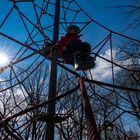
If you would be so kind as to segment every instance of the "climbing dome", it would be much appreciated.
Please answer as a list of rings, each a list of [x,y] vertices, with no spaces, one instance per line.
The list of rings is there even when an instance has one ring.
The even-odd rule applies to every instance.
[[[114,31],[108,28],[97,21],[81,8],[80,3],[75,0],[1,0],[3,1],[0,7],[0,59],[0,136],[2,140],[42,140],[46,139],[50,140],[55,139],[75,140],[96,139],[105,139],[107,138],[116,140],[129,138],[122,126],[123,124],[123,120],[130,118],[127,116],[132,116],[135,118],[140,117],[138,106],[139,96],[139,81],[137,74],[139,69],[133,69],[129,67],[135,59],[133,55],[129,55],[125,50],[133,51],[137,50],[137,46],[132,45],[135,43],[140,44],[139,40],[130,37]],[[82,40],[90,43],[92,47],[91,56],[95,58],[95,68],[85,71],[76,71],[73,66],[64,63],[63,59],[45,55],[43,50],[45,47],[46,42],[54,43],[58,41],[61,37],[65,35],[67,27],[72,24],[79,26],[81,30],[80,34]],[[1,58],[1,54],[6,56]]]

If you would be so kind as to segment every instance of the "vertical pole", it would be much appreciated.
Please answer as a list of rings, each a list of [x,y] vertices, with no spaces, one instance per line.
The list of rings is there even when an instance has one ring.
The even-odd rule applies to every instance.
[[[51,62],[50,71],[49,89],[48,94],[49,92],[48,98],[49,100],[56,97],[56,91],[57,75],[57,65],[55,63]],[[55,43],[58,41],[59,35],[59,24],[60,8],[60,0],[56,0],[55,7],[54,25],[53,40],[54,44]],[[54,140],[54,123],[52,122],[47,122],[46,135],[46,140]],[[47,113],[51,114],[55,114],[55,102],[54,102],[50,104],[48,104],[48,109]]]
[[[107,140],[107,129],[106,127],[104,131],[105,135],[105,140]]]
[[[88,138],[88,140],[100,140],[100,137],[98,132],[97,127],[94,116],[93,115],[92,110],[88,97],[85,85],[84,84],[84,80],[81,76],[80,81],[80,87],[81,93],[83,97],[83,107],[85,115],[87,128]]]

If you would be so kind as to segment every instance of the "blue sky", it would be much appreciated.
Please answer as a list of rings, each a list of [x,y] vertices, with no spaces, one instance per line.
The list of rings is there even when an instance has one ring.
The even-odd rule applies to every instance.
[[[127,17],[123,14],[122,14],[125,10],[124,8],[120,9],[116,8],[110,8],[110,7],[118,5],[127,5],[133,2],[131,1],[123,0],[88,0],[88,2],[85,0],[77,0],[83,9],[94,19],[113,30],[118,31],[122,31],[126,26],[127,20],[125,18]],[[1,0],[0,10],[1,14],[0,15],[0,19],[4,19],[3,18],[8,11],[12,4],[7,0]],[[30,15],[32,10],[26,5],[26,6],[27,7],[23,6],[24,10],[28,11]],[[11,28],[9,23],[5,25],[8,27],[6,28]],[[12,22],[12,17],[11,20]]]
[[[88,3],[86,0],[82,0],[83,1],[80,4],[90,16],[94,19],[112,30],[122,33],[126,34],[127,35],[135,38],[139,38],[139,33],[132,29],[133,30],[131,30],[124,32],[123,32],[127,27],[128,25],[126,24],[130,23],[131,19],[131,17],[130,17],[125,14],[128,9],[126,8],[116,8],[112,6],[116,6],[131,5],[135,2],[133,1],[129,0],[88,0]],[[80,2],[81,0],[77,0]],[[135,31],[135,33],[133,32]]]

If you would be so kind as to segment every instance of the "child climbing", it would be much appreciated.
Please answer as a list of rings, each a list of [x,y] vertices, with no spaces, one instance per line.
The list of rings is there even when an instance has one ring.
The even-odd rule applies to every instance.
[[[91,48],[90,44],[86,42],[83,42],[81,41],[79,33],[80,33],[80,28],[78,26],[74,25],[69,25],[71,26],[68,26],[66,35],[61,37],[61,39],[54,45],[53,46],[54,50],[60,55],[60,57],[64,59],[65,63],[68,63],[74,65],[76,70],[85,70],[90,69],[95,66],[93,58],[90,56],[90,52]]]

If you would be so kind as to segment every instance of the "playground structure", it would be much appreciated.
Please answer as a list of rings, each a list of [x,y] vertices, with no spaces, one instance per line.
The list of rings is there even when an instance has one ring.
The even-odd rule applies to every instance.
[[[139,85],[139,81],[135,77],[135,70],[129,68],[118,63],[119,59],[114,58],[114,51],[118,44],[112,43],[117,40],[129,40],[140,43],[139,40],[129,37],[111,30],[95,20],[86,13],[75,0],[56,0],[55,2],[50,0],[10,0],[6,2],[8,8],[5,9],[3,17],[0,21],[0,37],[13,47],[14,53],[9,64],[1,67],[1,81],[0,97],[3,104],[0,114],[0,136],[4,139],[15,139],[19,140],[26,139],[38,140],[41,139],[52,140],[56,138],[59,139],[81,139],[99,140],[104,133],[106,139],[111,132],[108,129],[110,126],[116,130],[121,132],[121,134],[127,137],[124,132],[117,128],[116,123],[122,115],[127,113],[135,116],[136,110],[129,110],[118,105],[116,97],[117,95],[122,100],[128,102],[119,92],[130,92],[139,93],[140,89],[129,86],[123,86],[116,81],[115,76],[118,69],[124,70],[130,74],[135,82]],[[58,41],[60,36],[64,34],[67,27],[72,24],[75,24],[81,27],[81,33],[85,32],[86,33],[95,27],[99,30],[103,30],[104,34],[96,41],[94,30],[89,32],[88,36],[94,36],[95,38],[91,41],[92,47],[91,55],[99,59],[110,65],[110,78],[103,80],[102,77],[94,78],[96,76],[94,70],[96,67],[90,70],[77,72],[69,65],[64,63],[62,59],[56,58],[52,56],[47,56],[42,53],[46,40],[47,41],[54,43]],[[102,110],[104,109],[104,104],[107,104],[107,108],[112,112],[115,117],[111,118],[112,114],[108,113],[102,114]],[[106,50],[109,50],[110,57],[102,57]],[[51,62],[49,71],[47,64]],[[110,122],[105,126],[105,122]]]

